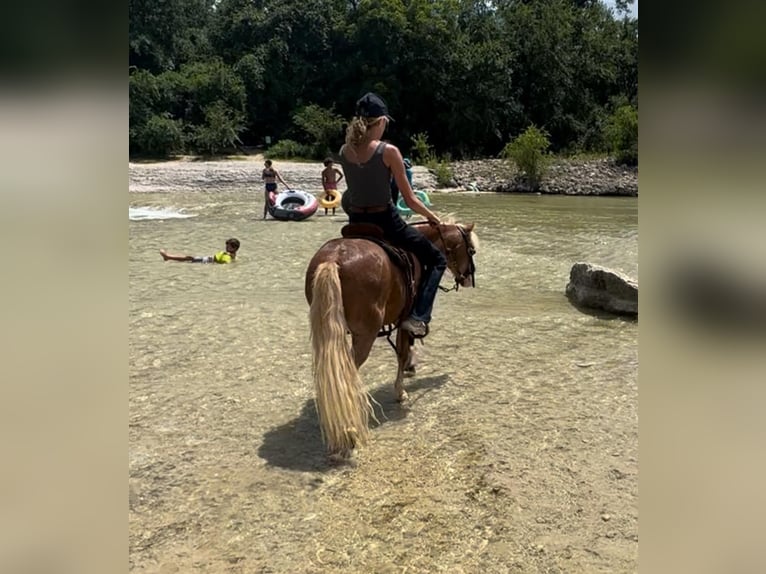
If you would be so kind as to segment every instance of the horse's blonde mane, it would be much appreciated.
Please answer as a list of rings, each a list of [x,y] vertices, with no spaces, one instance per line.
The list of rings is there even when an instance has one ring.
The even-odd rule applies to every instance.
[[[460,227],[464,230],[466,229],[465,225],[458,222],[455,217],[454,213],[449,213],[444,215],[439,215],[439,218],[442,223],[446,225],[456,225]],[[469,234],[469,237],[471,244],[477,253],[479,249],[479,239],[476,233],[472,229]],[[428,222],[424,220],[425,221],[419,221],[413,223],[417,224],[425,224]]]
[[[472,246],[473,246],[475,252],[479,252],[479,239],[477,234],[472,230],[471,229],[469,236],[470,241]]]

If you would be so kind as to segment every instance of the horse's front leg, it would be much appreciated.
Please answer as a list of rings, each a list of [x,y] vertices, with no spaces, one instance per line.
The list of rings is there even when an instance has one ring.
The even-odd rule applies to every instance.
[[[409,333],[401,329],[397,329],[396,350],[398,362],[397,374],[394,385],[397,396],[397,401],[402,402],[408,400],[408,395],[403,385],[404,374],[408,369],[412,368],[414,373],[414,367],[411,366],[411,338]]]
[[[404,368],[404,377],[413,377],[416,373],[416,367],[418,363],[416,350],[414,344],[415,338],[410,334],[408,334],[409,342],[409,352],[407,362]]]

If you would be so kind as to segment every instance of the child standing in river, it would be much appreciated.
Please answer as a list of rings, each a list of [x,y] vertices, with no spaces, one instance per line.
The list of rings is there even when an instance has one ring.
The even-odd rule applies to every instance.
[[[322,183],[325,194],[324,201],[331,202],[335,196],[337,196],[337,184],[345,177],[341,171],[334,167],[333,159],[328,157],[324,161],[325,168],[322,172]],[[325,215],[328,215],[328,208],[324,208]],[[332,207],[332,214],[335,215],[335,207]],[[335,194],[331,193],[333,190]]]
[[[289,187],[280,174],[272,165],[272,161],[267,159],[264,163],[264,168],[262,171],[262,178],[265,184],[264,201],[263,219],[266,219],[270,202],[270,194],[277,191],[277,179],[289,190]]]

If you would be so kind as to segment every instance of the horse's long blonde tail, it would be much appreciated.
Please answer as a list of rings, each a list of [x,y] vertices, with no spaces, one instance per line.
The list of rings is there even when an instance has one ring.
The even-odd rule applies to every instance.
[[[317,267],[313,280],[310,313],[311,336],[313,351],[313,371],[317,408],[322,435],[330,452],[347,454],[354,446],[366,444],[368,437],[368,422],[372,409],[368,396],[364,389],[346,337],[347,327],[344,312],[340,279],[337,264],[333,262],[323,262]]]

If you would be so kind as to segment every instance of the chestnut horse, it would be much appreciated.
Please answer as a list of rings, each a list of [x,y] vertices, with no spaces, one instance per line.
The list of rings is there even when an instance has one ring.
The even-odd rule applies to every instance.
[[[367,443],[369,415],[374,416],[368,395],[364,389],[359,374],[359,368],[366,360],[376,339],[385,325],[397,326],[409,313],[408,290],[405,273],[376,242],[360,237],[344,237],[330,240],[319,249],[310,262],[306,273],[305,294],[310,306],[310,319],[313,354],[313,370],[317,409],[321,431],[331,457],[346,457],[356,445]],[[478,245],[473,224],[463,225],[452,223],[433,224],[419,222],[413,224],[446,255],[448,269],[455,278],[455,289],[474,285],[474,254]],[[409,333],[397,328],[396,347],[398,368],[394,386],[400,403],[408,397],[403,384],[404,371],[409,367],[412,340]],[[420,264],[415,260],[414,285],[418,286],[421,273]],[[346,338],[350,331],[351,346]]]

